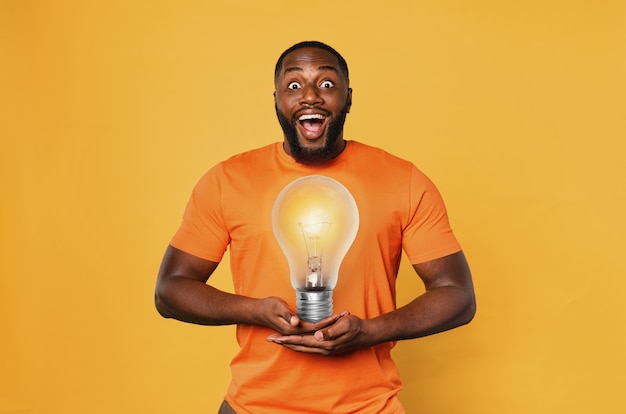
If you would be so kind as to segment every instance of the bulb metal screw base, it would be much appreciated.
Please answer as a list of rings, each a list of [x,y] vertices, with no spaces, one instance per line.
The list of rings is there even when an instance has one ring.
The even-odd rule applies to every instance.
[[[317,291],[309,290],[296,290],[296,310],[300,319],[309,322],[317,322],[331,315],[333,310],[332,290],[321,290]]]

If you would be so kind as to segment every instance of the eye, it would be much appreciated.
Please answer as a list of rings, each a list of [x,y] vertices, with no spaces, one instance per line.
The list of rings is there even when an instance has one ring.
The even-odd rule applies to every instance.
[[[301,85],[297,82],[293,81],[294,82],[290,82],[287,86],[287,88],[291,90],[295,90],[300,89]]]
[[[334,87],[334,83],[332,81],[326,80],[327,81],[323,81],[320,85],[320,87],[325,89]]]

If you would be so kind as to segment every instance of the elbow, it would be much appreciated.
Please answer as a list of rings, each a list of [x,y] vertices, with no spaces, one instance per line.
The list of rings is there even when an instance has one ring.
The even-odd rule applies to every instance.
[[[474,293],[472,292],[471,296],[468,301],[464,309],[460,319],[460,325],[465,325],[470,323],[474,319],[476,312],[476,301]]]
[[[173,318],[166,303],[168,302],[164,299],[165,293],[161,287],[157,286],[155,290],[154,297],[154,304],[157,311],[162,317],[167,318]]]

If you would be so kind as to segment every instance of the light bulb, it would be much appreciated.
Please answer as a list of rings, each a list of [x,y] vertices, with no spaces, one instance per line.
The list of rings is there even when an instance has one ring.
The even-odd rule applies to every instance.
[[[287,185],[278,195],[272,210],[272,226],[274,234],[288,262],[290,274],[291,283],[296,292],[296,310],[302,321],[317,322],[333,313],[332,294],[338,280],[339,267],[356,236],[359,224],[359,214],[355,200],[347,189],[337,181],[328,177],[317,175],[312,175],[296,179]]]

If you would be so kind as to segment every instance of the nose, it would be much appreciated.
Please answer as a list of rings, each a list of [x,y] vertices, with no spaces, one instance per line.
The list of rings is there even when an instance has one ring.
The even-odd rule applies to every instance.
[[[302,87],[302,94],[300,100],[300,105],[311,106],[323,103],[323,99],[316,85],[309,84]]]

